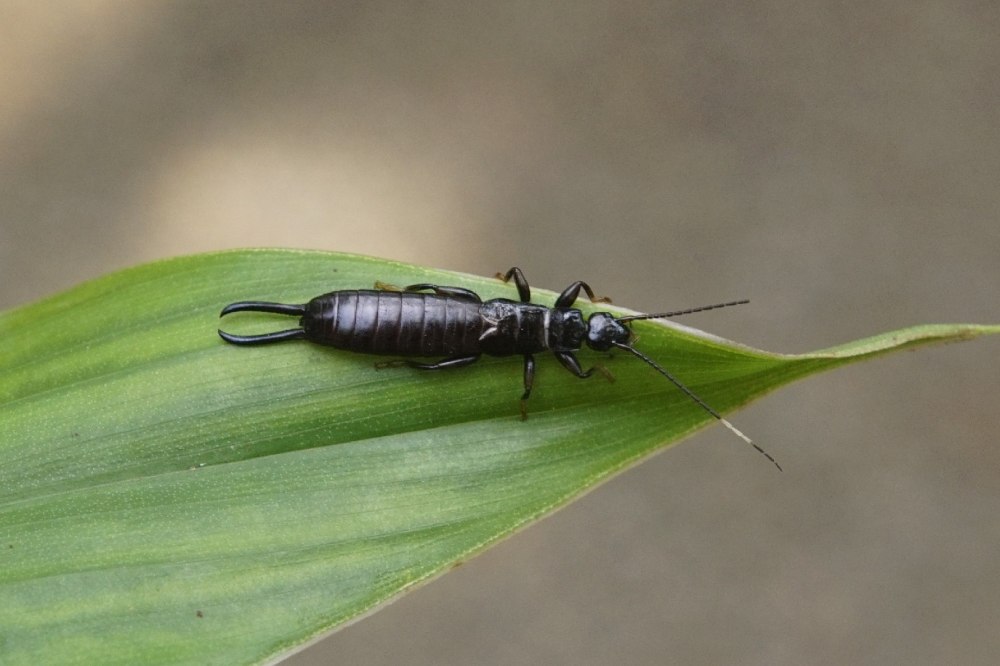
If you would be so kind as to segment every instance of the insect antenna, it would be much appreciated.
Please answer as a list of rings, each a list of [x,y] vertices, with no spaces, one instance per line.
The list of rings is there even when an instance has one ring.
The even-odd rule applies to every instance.
[[[234,312],[249,311],[301,316],[305,314],[305,305],[299,305],[252,301],[230,303],[220,312],[220,317]],[[266,334],[242,336],[231,334],[218,329],[219,336],[229,343],[243,345],[263,344],[303,338],[306,332],[301,328],[296,328]]]
[[[662,318],[666,318],[720,308],[744,304],[748,304],[750,300],[741,300],[730,302],[692,308],[670,312],[642,314],[620,317],[617,318],[618,321],[624,322],[649,319]]]
[[[723,417],[665,369],[655,362],[649,357],[633,347],[623,343],[613,342],[614,346],[628,351],[652,367],[664,376],[686,395],[708,413],[719,421],[738,437],[751,446],[775,465],[779,471],[783,471],[779,463],[768,453]],[[729,305],[745,303],[747,301],[741,301],[728,304],[713,306],[706,308],[699,308],[694,311]],[[665,315],[655,315],[661,317]],[[622,318],[618,321],[626,320]]]

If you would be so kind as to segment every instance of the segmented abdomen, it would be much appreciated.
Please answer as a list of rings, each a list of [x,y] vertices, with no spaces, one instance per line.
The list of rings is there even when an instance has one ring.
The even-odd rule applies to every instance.
[[[414,292],[359,290],[335,291],[315,298],[307,304],[302,323],[306,338],[314,342],[360,353],[409,356],[448,357],[470,355],[480,353],[479,337],[484,325],[479,311],[480,303],[459,298]]]

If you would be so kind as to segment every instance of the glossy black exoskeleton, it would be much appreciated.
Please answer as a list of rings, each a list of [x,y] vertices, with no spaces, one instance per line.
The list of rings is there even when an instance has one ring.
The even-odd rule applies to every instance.
[[[380,362],[378,366],[404,365],[429,371],[469,365],[485,354],[493,356],[522,355],[524,364],[521,416],[526,419],[526,402],[531,393],[535,375],[535,353],[551,351],[567,370],[579,378],[589,378],[596,370],[610,376],[600,365],[583,370],[575,353],[585,346],[597,351],[624,349],[657,370],[703,409],[781,468],[771,457],[660,365],[630,345],[633,337],[627,322],[643,319],[663,318],[746,303],[737,301],[672,312],[616,317],[608,312],[595,312],[585,319],[581,311],[573,307],[582,289],[592,302],[609,302],[606,298],[597,298],[588,283],[576,280],[561,293],[552,307],[531,303],[530,288],[521,270],[516,267],[496,276],[506,282],[513,280],[521,300],[495,299],[484,301],[474,292],[464,288],[423,283],[410,285],[401,290],[377,283],[375,290],[340,290],[321,295],[302,305],[249,301],[232,303],[223,309],[220,316],[245,310],[300,316],[300,327],[266,334],[244,336],[218,331],[221,338],[233,344],[250,345],[300,339],[340,349],[367,354],[441,358],[432,364],[408,359]]]

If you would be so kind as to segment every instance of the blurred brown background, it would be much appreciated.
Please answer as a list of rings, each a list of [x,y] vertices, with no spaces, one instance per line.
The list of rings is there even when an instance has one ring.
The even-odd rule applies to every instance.
[[[752,306],[694,316],[684,322],[767,350],[804,352],[917,322],[999,322],[1000,262],[1000,9],[990,1],[801,2],[280,2],[88,2],[0,3],[0,307],[16,306],[121,267],[166,256],[242,246],[290,246],[352,251],[487,275],[517,263],[534,285],[558,289],[579,278],[635,309],[677,308],[748,296]],[[718,427],[619,477],[564,510],[399,602],[290,659],[290,664],[654,664],[994,664],[1000,658],[1000,477],[997,339],[895,356],[795,385],[736,415],[734,420],[784,464],[784,475]]]

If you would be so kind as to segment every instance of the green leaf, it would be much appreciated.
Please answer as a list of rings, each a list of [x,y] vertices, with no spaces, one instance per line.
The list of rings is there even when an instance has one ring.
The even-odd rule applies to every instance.
[[[227,345],[216,336],[219,308],[232,301],[255,299],[299,303],[328,290],[370,287],[376,279],[400,285],[422,282],[464,286],[486,297],[514,297],[514,288],[497,281],[350,255],[288,251],[239,251],[168,260],[117,273],[0,316],[0,659],[4,663],[255,663],[281,655],[466,559],[628,466],[714,421],[653,370],[623,352],[607,358],[583,351],[584,362],[600,360],[619,381],[578,381],[549,358],[541,358],[528,421],[518,420],[521,359],[485,359],[469,368],[438,372],[373,368],[373,358],[298,342],[251,348]],[[787,356],[760,352],[688,329],[656,322],[636,322],[642,347],[718,411],[726,413],[787,382],[829,368],[903,348],[1000,332],[1000,326],[946,325],[905,329],[807,355]],[[241,312],[225,319],[228,330],[250,334],[288,327],[287,317]],[[536,301],[551,304],[554,294],[535,289]]]

